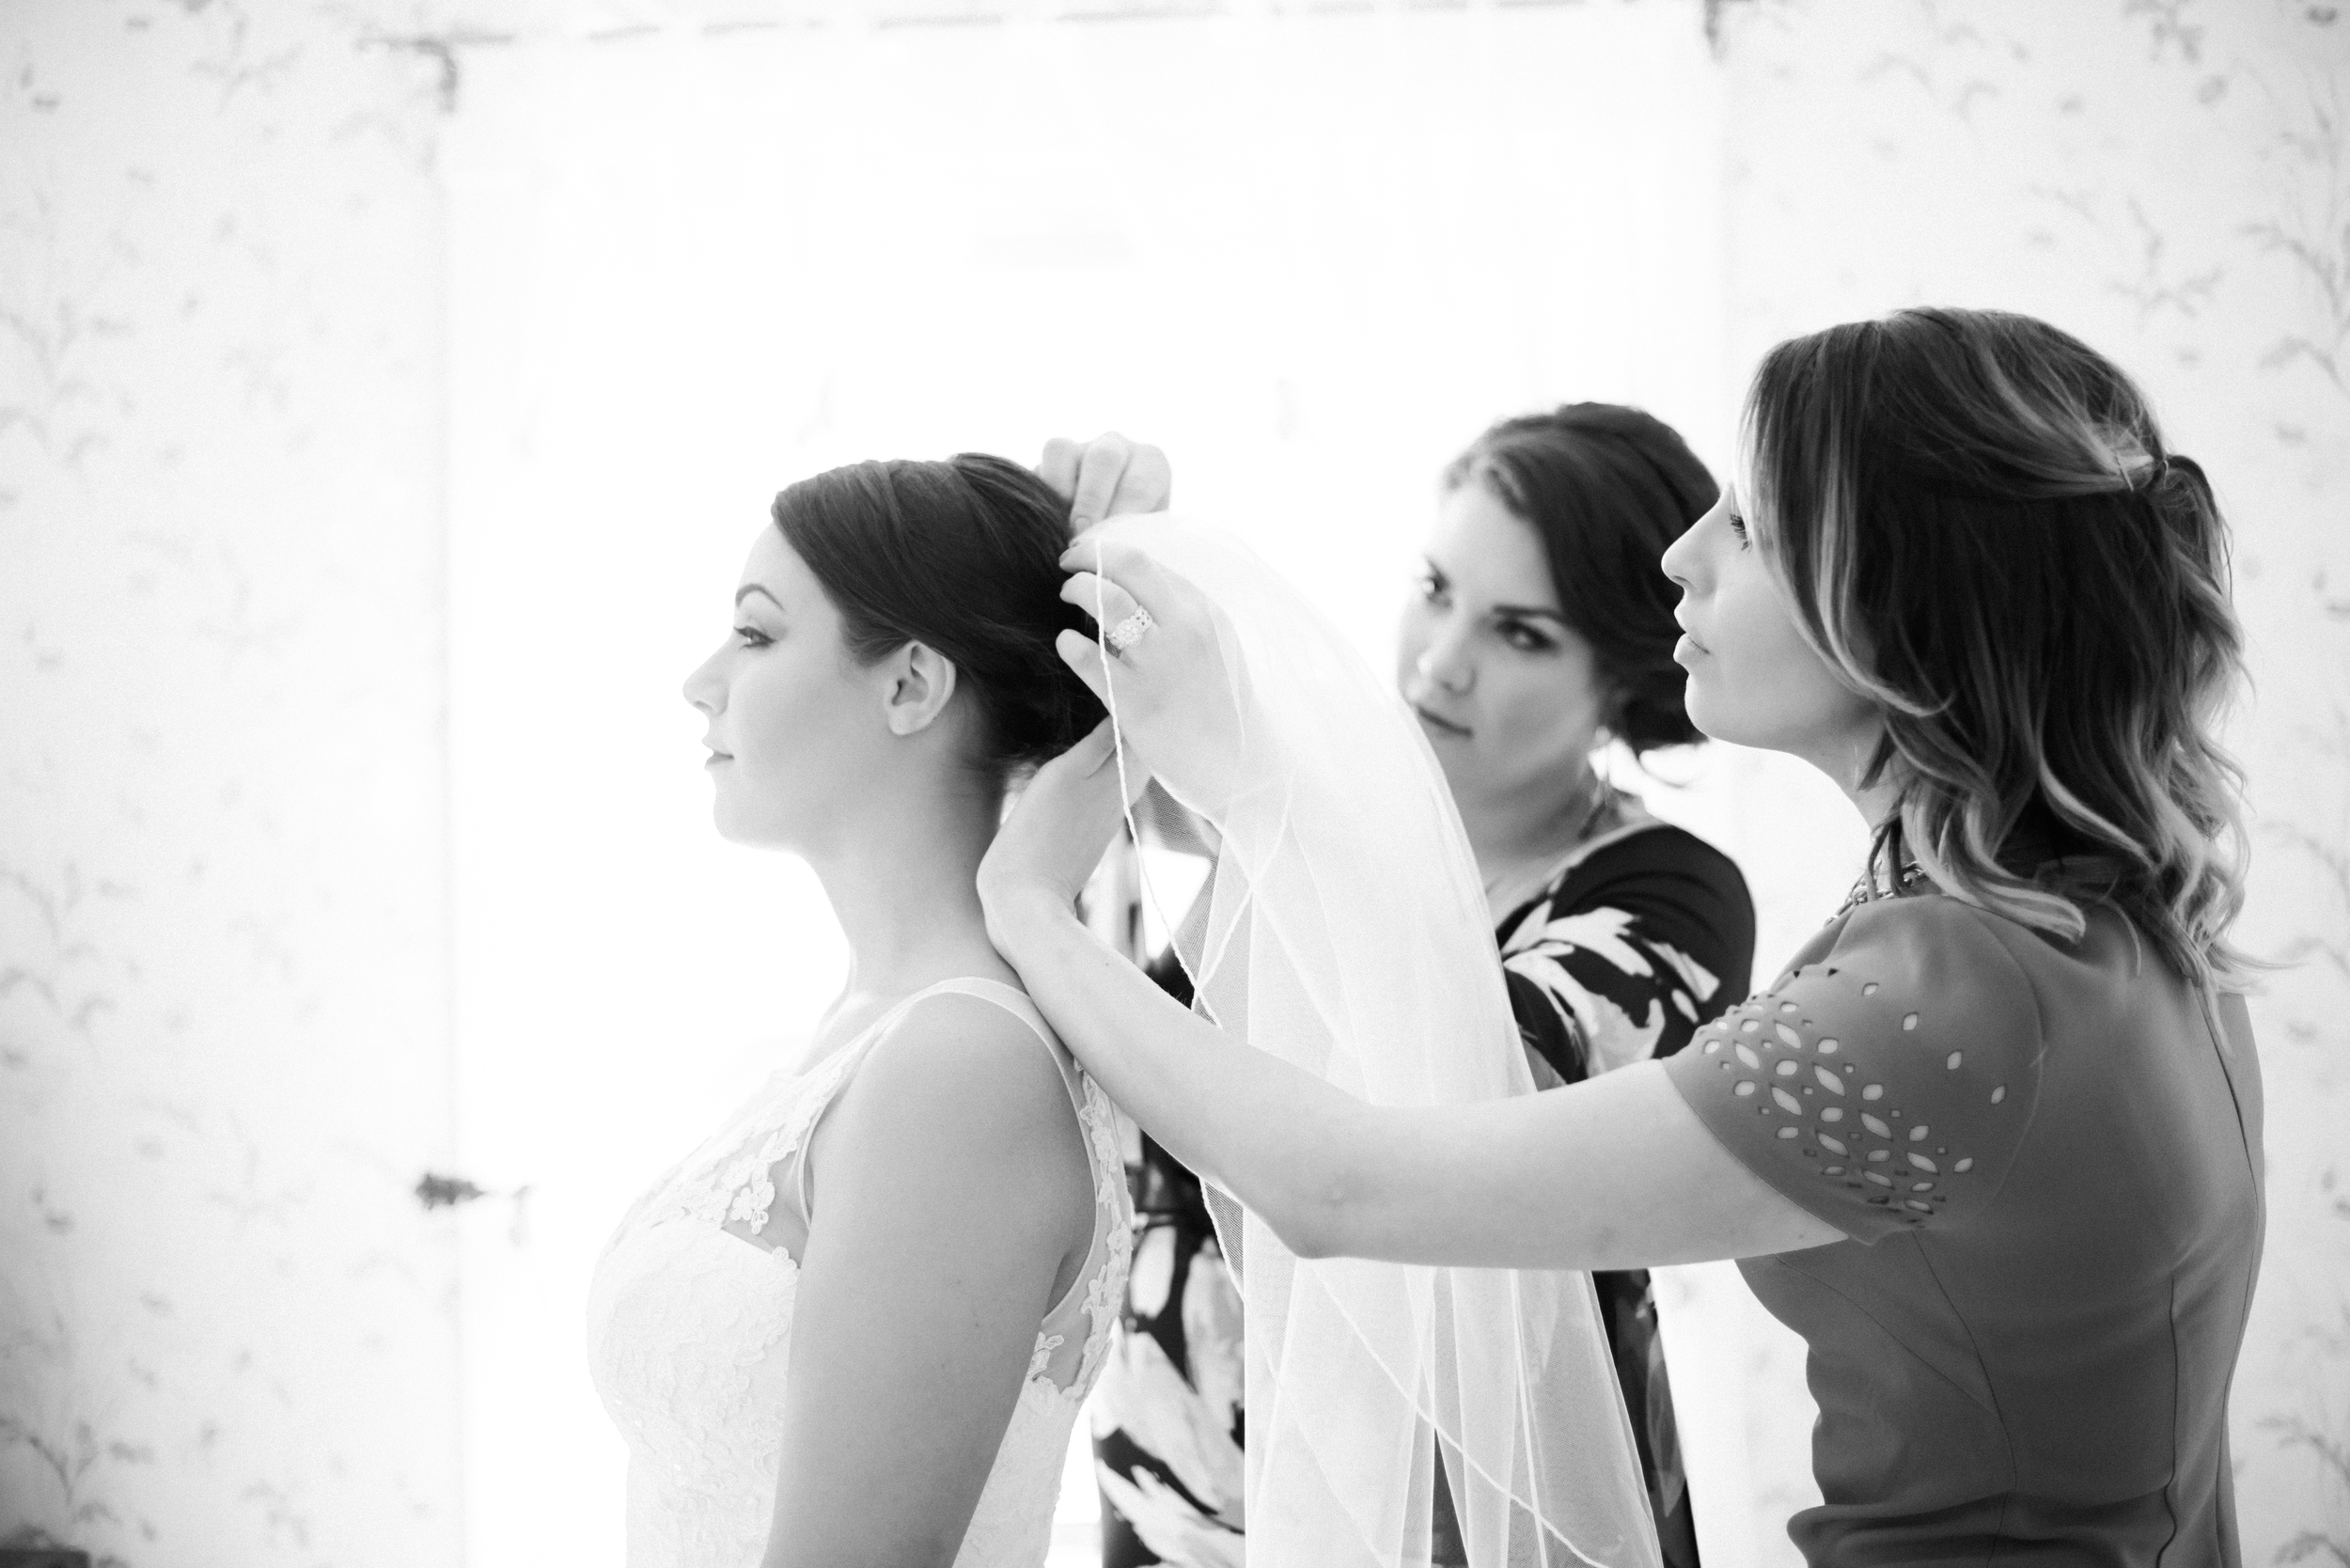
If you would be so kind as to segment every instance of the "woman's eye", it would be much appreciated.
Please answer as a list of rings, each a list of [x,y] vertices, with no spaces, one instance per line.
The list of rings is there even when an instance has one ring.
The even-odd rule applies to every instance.
[[[753,626],[736,626],[733,630],[734,636],[745,647],[752,648],[763,647],[772,643],[773,639]]]
[[[1522,651],[1534,652],[1549,651],[1555,645],[1547,636],[1533,628],[1523,623],[1511,623],[1500,628],[1500,635],[1508,645]]]
[[[1731,530],[1743,548],[1748,544],[1747,527],[1744,518],[1735,513],[1728,513],[1725,518]]]
[[[1432,603],[1441,603],[1446,596],[1446,585],[1433,573],[1422,573],[1418,579],[1418,586],[1421,598]]]

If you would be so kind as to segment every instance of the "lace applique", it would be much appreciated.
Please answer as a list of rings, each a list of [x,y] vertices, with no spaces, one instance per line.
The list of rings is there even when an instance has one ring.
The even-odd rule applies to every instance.
[[[805,1075],[798,1092],[766,1110],[766,1115],[782,1114],[774,1125],[761,1129],[760,1116],[717,1139],[715,1148],[683,1165],[655,1219],[697,1219],[721,1228],[740,1222],[754,1233],[764,1232],[776,1200],[772,1168],[800,1149],[818,1117],[836,1095],[853,1060],[863,1056],[870,1041],[842,1047]]]
[[[1066,1342],[1065,1336],[1058,1334],[1048,1335],[1039,1332],[1026,1375],[1026,1380],[1033,1381],[1046,1378],[1048,1363],[1052,1356]]]
[[[1090,1076],[1080,1073],[1084,1102],[1078,1112],[1081,1130],[1089,1143],[1094,1171],[1097,1206],[1108,1209],[1105,1260],[1088,1283],[1082,1307],[1089,1320],[1089,1332],[1073,1386],[1081,1394],[1090,1389],[1100,1371],[1123,1297],[1134,1244],[1131,1206],[1111,1102]]]

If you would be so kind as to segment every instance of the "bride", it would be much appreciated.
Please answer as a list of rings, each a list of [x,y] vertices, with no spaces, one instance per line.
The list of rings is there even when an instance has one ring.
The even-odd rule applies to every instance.
[[[1073,1414],[1100,1369],[1130,1261],[1131,1217],[1110,1105],[1057,1042],[989,941],[977,883],[1012,777],[1108,723],[1056,648],[1057,636],[1121,649],[1138,631],[1062,601],[1070,509],[1042,479],[997,458],[838,468],[784,491],[748,557],[728,642],[687,681],[686,698],[707,715],[718,828],[731,839],[795,851],[818,870],[855,960],[807,1063],[778,1074],[629,1212],[600,1262],[591,1291],[589,1349],[598,1388],[628,1445],[631,1568],[785,1568],[864,1564],[1034,1568],[1042,1561]],[[1256,729],[1213,804],[1217,865],[1178,947],[1216,1022],[1357,1093],[1396,1105],[1456,1104],[1533,1090],[1486,933],[1475,865],[1434,759],[1386,687],[1290,588],[1232,540],[1163,518],[1123,522],[1217,594]],[[1437,1512],[1457,1518],[1471,1563],[1654,1568],[1655,1534],[1588,1275],[1301,1259],[1252,1217],[1231,1240],[1245,1265],[1248,1516],[1251,1568],[1426,1568]]]
[[[1008,461],[968,453],[942,463],[865,463],[818,475],[781,493],[748,555],[727,642],[686,681],[685,698],[706,716],[716,825],[731,840],[800,854],[817,871],[853,949],[852,974],[804,1063],[781,1072],[634,1205],[598,1262],[589,1300],[589,1357],[600,1394],[629,1447],[628,1562],[637,1568],[838,1568],[847,1564],[1030,1565],[1043,1560],[1073,1416],[1099,1371],[1128,1267],[1132,1221],[1108,1103],[1056,1041],[986,937],[974,873],[996,829],[1009,780],[1083,736],[1103,711],[1054,651],[1055,633],[1084,622],[1058,600],[1069,509],[1041,479]]]

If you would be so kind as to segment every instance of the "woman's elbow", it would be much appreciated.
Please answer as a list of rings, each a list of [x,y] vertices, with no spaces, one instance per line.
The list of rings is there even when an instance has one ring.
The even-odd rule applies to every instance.
[[[1267,1222],[1277,1240],[1297,1259],[1317,1260],[1341,1255],[1325,1227],[1302,1222],[1294,1216],[1280,1223]]]
[[[1385,1174],[1380,1164],[1381,1137],[1370,1107],[1355,1105],[1304,1121],[1277,1154],[1255,1165],[1246,1187],[1227,1185],[1289,1251],[1302,1259],[1369,1256],[1365,1247],[1379,1218]]]
[[[1297,1258],[1310,1260],[1360,1255],[1357,1238],[1362,1214],[1359,1195],[1351,1192],[1344,1182],[1325,1180],[1310,1183],[1277,1205],[1277,1211],[1261,1215],[1278,1241]]]

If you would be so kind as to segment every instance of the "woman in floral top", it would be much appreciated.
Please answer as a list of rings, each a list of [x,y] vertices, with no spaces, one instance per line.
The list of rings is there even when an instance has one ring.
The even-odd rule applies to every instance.
[[[1684,711],[1672,587],[1655,564],[1667,545],[1716,502],[1713,479],[1674,431],[1637,410],[1587,402],[1496,424],[1448,468],[1423,568],[1399,633],[1398,682],[1438,755],[1483,873],[1514,1012],[1539,1080],[1546,1089],[1672,1053],[1748,990],[1755,917],[1743,878],[1730,858],[1687,832],[1661,823],[1597,775],[1591,757],[1612,740],[1637,755],[1701,741]],[[1104,1493],[1104,1568],[1238,1568],[1242,1561],[1240,1305],[1194,1177],[1146,1138],[1131,1170],[1140,1227],[1123,1333],[1094,1400],[1097,1471]],[[1669,1568],[1697,1563],[1695,1527],[1647,1275],[1637,1271],[1593,1276]],[[1083,455],[1088,483],[1165,462],[1110,437]],[[1465,1561],[1441,1498],[1434,1562]],[[1045,477],[1077,483],[1074,447],[1048,451]],[[1163,960],[1152,972],[1182,998],[1181,971]]]

